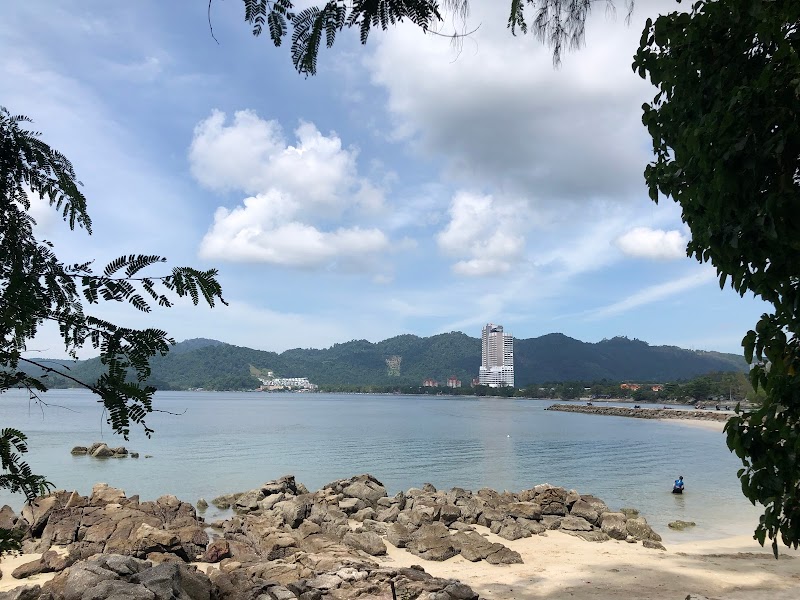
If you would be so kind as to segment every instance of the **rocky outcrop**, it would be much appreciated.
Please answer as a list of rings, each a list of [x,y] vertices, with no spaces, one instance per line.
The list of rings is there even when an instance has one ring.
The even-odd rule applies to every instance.
[[[545,410],[613,416],[628,417],[644,419],[685,419],[715,421],[728,421],[732,415],[729,413],[700,410],[691,410],[623,407],[603,406],[595,406],[572,404],[554,404]]]
[[[131,453],[123,446],[112,448],[103,442],[97,442],[89,446],[76,446],[71,449],[71,454],[76,456],[87,455],[97,458],[124,458],[130,456],[134,458],[138,458],[138,453]]]
[[[23,579],[35,573],[58,572],[50,583],[25,591],[26,599],[47,600],[102,598],[191,598],[307,600],[390,597],[392,584],[398,597],[465,600],[477,597],[467,585],[432,577],[421,569],[385,569],[373,558],[386,554],[386,542],[426,560],[443,561],[460,554],[466,560],[500,565],[523,562],[520,554],[501,543],[491,542],[474,528],[482,524],[505,540],[515,540],[557,529],[594,543],[612,539],[638,540],[652,548],[661,548],[660,539],[644,519],[611,512],[600,499],[546,483],[518,493],[482,489],[474,492],[458,488],[443,492],[430,484],[389,497],[384,486],[370,474],[331,482],[312,494],[291,476],[269,481],[254,489],[214,499],[214,503],[232,508],[235,515],[215,525],[216,539],[209,539],[206,524],[191,505],[169,495],[145,503],[103,483],[95,486],[90,496],[62,491],[38,499],[18,517],[9,509],[0,509],[0,522],[26,527],[25,550],[44,552],[41,559],[21,566],[11,575]],[[204,574],[186,564],[197,560],[215,565]],[[67,548],[65,553],[50,550],[56,545]]]

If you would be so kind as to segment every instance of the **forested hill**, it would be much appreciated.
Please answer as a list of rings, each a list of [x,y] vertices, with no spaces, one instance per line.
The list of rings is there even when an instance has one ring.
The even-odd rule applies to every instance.
[[[402,335],[376,343],[360,340],[335,345],[326,349],[292,349],[279,354],[230,345],[214,340],[195,339],[179,343],[167,356],[153,359],[151,383],[160,389],[252,389],[259,385],[256,375],[272,371],[276,377],[307,377],[315,384],[349,386],[420,385],[424,378],[432,378],[443,384],[453,374],[467,387],[477,375],[480,362],[480,340],[457,332],[422,338],[412,335]],[[515,371],[517,388],[535,383],[565,381],[614,381],[667,382],[690,378],[714,371],[747,371],[747,365],[740,355],[687,350],[669,346],[651,346],[642,341],[619,337],[595,343],[585,343],[560,334],[551,334],[536,338],[515,340]],[[99,359],[70,364],[70,375],[85,381],[95,379],[100,371]],[[389,374],[387,360],[391,357],[399,357],[399,374]],[[57,388],[67,383],[51,375],[50,384]]]

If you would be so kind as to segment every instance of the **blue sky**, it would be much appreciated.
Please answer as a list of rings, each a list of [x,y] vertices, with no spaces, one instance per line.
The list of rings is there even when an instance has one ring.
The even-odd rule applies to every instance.
[[[211,18],[218,43],[210,36],[205,2],[75,0],[59,2],[5,2],[0,5],[0,105],[33,118],[44,139],[72,159],[89,201],[95,233],[70,232],[47,207],[35,206],[39,235],[53,241],[60,256],[69,262],[96,258],[98,266],[124,253],[157,253],[168,257],[171,264],[218,268],[229,307],[195,308],[186,303],[145,316],[123,306],[102,306],[93,311],[123,325],[162,327],[178,340],[203,336],[264,350],[325,346],[354,339],[377,341],[405,332],[425,336],[456,330],[478,337],[485,322],[501,323],[519,339],[559,332],[589,342],[620,335],[689,348],[739,352],[741,338],[768,306],[719,287],[713,269],[684,256],[689,234],[674,203],[649,201],[642,173],[651,156],[649,137],[641,122],[641,106],[655,91],[629,67],[646,17],[680,7],[672,0],[637,0],[631,24],[598,9],[587,24],[587,46],[553,69],[550,53],[530,36],[513,37],[505,28],[507,8],[489,0],[473,0],[468,27],[481,26],[460,47],[406,25],[373,34],[364,48],[346,31],[332,50],[322,50],[317,77],[303,78],[293,71],[287,46],[275,50],[267,37],[251,37],[240,0],[213,1]],[[31,354],[62,355],[56,331],[45,330],[29,346]],[[442,31],[461,25],[448,16]]]

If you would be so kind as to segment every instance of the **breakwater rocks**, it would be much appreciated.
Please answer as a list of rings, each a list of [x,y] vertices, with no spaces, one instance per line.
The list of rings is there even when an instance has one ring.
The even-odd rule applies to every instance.
[[[89,497],[62,490],[41,498],[16,515],[7,506],[0,510],[0,526],[24,535],[23,551],[43,553],[41,559],[19,566],[11,575],[19,580],[44,571],[58,573],[50,582],[0,594],[2,599],[61,600],[110,597],[199,600],[308,600],[392,597],[392,587],[400,598],[432,600],[477,600],[474,590],[458,581],[433,577],[420,567],[392,568],[380,563],[389,543],[426,560],[445,560],[459,554],[468,561],[498,564],[521,563],[520,555],[503,544],[491,542],[475,528],[483,525],[504,539],[513,540],[558,530],[594,543],[614,539],[662,549],[660,538],[635,511],[612,512],[600,498],[545,484],[517,493],[483,489],[473,492],[458,488],[443,492],[428,484],[389,497],[383,484],[368,474],[332,482],[312,494],[291,475],[270,481],[254,489],[214,499],[215,504],[235,510],[233,518],[207,524],[189,504],[169,495],[147,503],[104,484],[97,484]],[[211,563],[199,569],[190,562]]]
[[[728,413],[714,411],[696,410],[663,409],[624,407],[594,406],[570,404],[554,404],[545,410],[615,416],[649,419],[687,419],[726,422],[732,415]]]

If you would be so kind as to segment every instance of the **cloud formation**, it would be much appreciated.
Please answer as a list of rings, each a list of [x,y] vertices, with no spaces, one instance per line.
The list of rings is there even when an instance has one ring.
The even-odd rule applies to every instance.
[[[686,258],[686,247],[689,241],[689,237],[678,230],[667,231],[659,229],[653,229],[646,227],[637,227],[616,238],[615,243],[620,250],[628,256],[658,260],[668,260]]]
[[[453,198],[449,211],[450,220],[446,226],[436,237],[439,248],[446,254],[460,259],[452,267],[456,274],[468,276],[481,276],[504,273],[510,270],[513,263],[521,258],[526,242],[519,231],[520,212],[524,207],[498,203],[492,196],[483,196],[461,191]]]
[[[378,228],[357,225],[335,227],[335,223],[346,215],[351,224],[358,209],[368,213],[379,211],[383,203],[383,193],[380,187],[357,175],[356,150],[343,147],[341,140],[336,134],[324,135],[312,123],[301,122],[295,131],[296,142],[292,145],[284,137],[278,121],[261,119],[253,110],[236,111],[232,123],[226,125],[226,114],[215,110],[209,117],[197,125],[189,151],[191,171],[197,180],[206,187],[219,191],[240,190],[252,195],[232,209],[221,207],[216,210],[213,224],[201,243],[200,255],[208,259],[265,263],[295,268],[312,268],[348,265],[366,265],[376,255],[390,248],[388,237]]]

